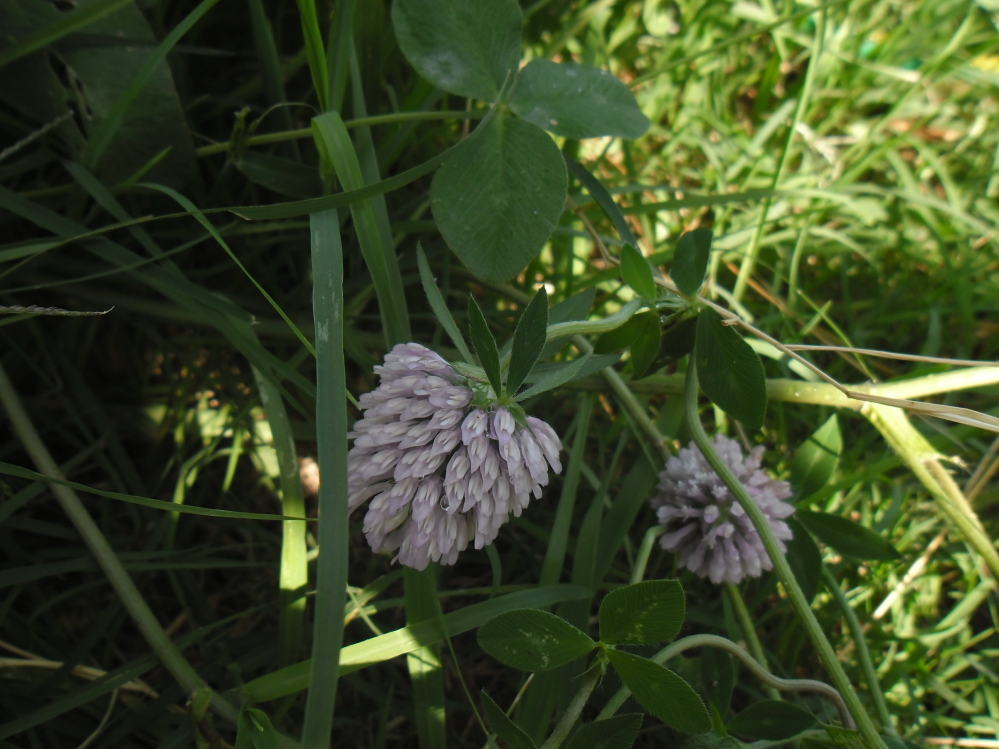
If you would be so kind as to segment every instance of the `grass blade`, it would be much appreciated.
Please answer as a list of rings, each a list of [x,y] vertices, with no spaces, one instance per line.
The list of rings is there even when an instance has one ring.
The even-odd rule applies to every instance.
[[[0,67],[4,66],[45,47],[91,24],[131,2],[131,0],[98,0],[80,7],[69,13],[59,14],[56,21],[35,31],[24,38],[0,51]]]
[[[432,274],[422,247],[418,243],[417,250],[418,268],[422,287],[433,312],[439,323],[444,329],[464,361],[470,364],[474,364],[475,360],[464,339],[438,287]]]
[[[413,715],[420,746],[424,749],[442,749],[446,748],[444,690],[440,644],[428,644],[417,649],[407,655],[406,661],[412,687]],[[448,638],[442,619],[435,581],[435,567],[421,571],[408,569],[404,570],[407,621],[412,624],[423,622],[440,626],[435,639],[442,640]]]
[[[310,217],[314,287],[313,302],[317,356],[317,382],[316,419],[318,459],[322,479],[318,496],[320,520],[318,532],[320,554],[317,564],[316,596],[311,667],[309,671],[309,688],[302,737],[303,746],[324,747],[329,745],[335,704],[344,621],[343,612],[347,580],[348,517],[347,496],[347,438],[346,387],[343,347],[343,257],[337,212],[327,211]]]
[[[62,486],[73,490],[152,508],[176,513],[245,520],[263,520],[272,521],[301,519],[292,517],[286,518],[280,515],[259,513],[253,513],[195,506],[191,505],[179,505],[172,502],[99,489],[76,482],[36,472],[25,468],[0,461],[0,474]]]
[[[298,0],[298,5],[305,45],[305,49],[311,75],[321,111],[326,112],[330,107],[331,98],[329,70],[315,0]]]
[[[384,222],[379,221],[372,200],[365,200],[351,206],[351,212],[360,247],[376,290],[384,326],[387,346],[410,339],[409,321],[402,281],[392,245],[390,229]],[[328,112],[313,119],[316,140],[335,170],[339,181],[347,191],[365,188],[365,182],[355,149],[343,121],[336,112]]]
[[[121,124],[127,112],[139,94],[149,81],[157,67],[164,63],[168,54],[176,45],[204,15],[221,0],[202,0],[162,41],[136,73],[129,87],[117,102],[108,117],[97,124],[80,159],[92,169],[97,165]]]
[[[307,524],[305,520],[283,520],[279,580],[281,595],[281,608],[279,626],[279,652],[282,665],[292,662],[300,656],[304,633],[304,620],[306,609],[305,589],[308,584],[308,566],[306,540]],[[305,517],[305,501],[292,428],[279,388],[269,375],[254,367],[253,372],[271,431],[279,468],[282,513],[287,516]]]
[[[590,416],[593,410],[593,404],[591,396],[585,396],[580,399],[575,436],[573,443],[557,510],[541,572],[540,583],[544,585],[557,583],[562,573],[579,483],[581,468],[584,458],[583,453],[588,435]]]
[[[442,620],[448,636],[454,637],[477,628],[501,613],[519,608],[542,608],[566,601],[589,597],[592,591],[577,585],[555,585],[551,586],[536,586],[466,606],[443,616]],[[342,676],[414,651],[424,646],[439,643],[442,639],[441,619],[416,623],[345,647],[341,650],[339,672]],[[241,695],[246,701],[255,703],[277,699],[299,692],[309,687],[310,660],[299,663],[253,680],[242,688]]]

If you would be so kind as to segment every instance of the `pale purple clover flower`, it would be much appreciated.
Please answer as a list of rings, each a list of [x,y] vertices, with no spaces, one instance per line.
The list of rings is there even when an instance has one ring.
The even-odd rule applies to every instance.
[[[660,475],[657,494],[651,501],[660,523],[667,527],[660,540],[662,548],[675,553],[680,565],[716,584],[738,582],[747,577],[756,577],[773,567],[755,528],[728,488],[711,467],[697,446],[692,443],[669,460]],[[792,494],[788,482],[773,479],[760,468],[765,447],[755,446],[745,458],[738,442],[718,434],[714,440],[715,450],[732,471],[764,514],[782,551],[793,534],[784,519],[793,513],[794,507],[786,501]]]
[[[440,356],[418,343],[397,344],[374,370],[381,380],[377,388],[358,399],[363,414],[349,435],[354,443],[348,455],[348,493],[351,512],[370,499],[363,526],[369,544],[375,552],[396,552],[395,561],[422,571],[432,560],[450,566],[471,542],[477,550],[492,542],[510,515],[519,516],[532,497],[539,498],[549,479],[549,468],[557,474],[561,471],[559,438],[547,422],[522,414],[516,406],[482,405],[465,379]]]

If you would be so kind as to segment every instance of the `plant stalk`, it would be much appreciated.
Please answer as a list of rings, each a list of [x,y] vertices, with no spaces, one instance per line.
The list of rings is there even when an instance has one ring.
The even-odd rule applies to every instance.
[[[593,665],[585,676],[584,680],[570,702],[553,731],[546,741],[542,744],[540,749],[556,749],[565,741],[572,729],[577,723],[585,705],[601,678],[601,670],[597,665]]]
[[[758,534],[793,607],[818,653],[819,657],[847,705],[866,744],[871,747],[885,747],[872,720],[865,710],[799,585],[763,513],[746,491],[729,467],[716,452],[700,422],[697,410],[698,382],[696,366],[692,358],[688,367],[685,394],[685,409],[688,426],[695,442],[708,462],[730,490],[751,521]]]

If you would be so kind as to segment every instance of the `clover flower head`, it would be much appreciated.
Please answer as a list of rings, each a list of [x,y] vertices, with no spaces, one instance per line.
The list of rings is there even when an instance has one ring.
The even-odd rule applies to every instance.
[[[561,442],[552,427],[540,419],[523,415],[516,406],[483,403],[463,377],[439,355],[417,343],[397,344],[374,370],[381,380],[377,388],[359,398],[362,415],[349,435],[354,441],[348,456],[348,487],[350,511],[368,502],[363,528],[370,547],[377,552],[396,552],[395,560],[414,569],[424,569],[433,560],[450,566],[471,542],[477,550],[491,543],[511,514],[518,517],[533,497],[539,498],[549,479],[549,469],[559,474]]]
[[[660,539],[661,548],[676,553],[680,565],[714,583],[736,583],[747,577],[755,577],[772,568],[772,563],[751,521],[723,481],[711,467],[697,446],[693,442],[669,460],[660,475],[657,494],[650,501],[660,523],[667,527]],[[792,494],[788,482],[773,479],[760,468],[765,447],[757,446],[745,457],[737,442],[719,434],[714,440],[714,447],[762,511],[783,550],[792,533],[784,519],[793,513],[794,507],[786,501]]]

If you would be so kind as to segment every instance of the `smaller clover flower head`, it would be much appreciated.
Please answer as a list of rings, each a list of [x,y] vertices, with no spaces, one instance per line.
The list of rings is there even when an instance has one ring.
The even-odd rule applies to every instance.
[[[728,488],[711,467],[697,446],[693,443],[669,459],[660,475],[657,495],[650,501],[659,521],[666,529],[659,542],[663,549],[674,552],[680,565],[714,583],[736,583],[748,577],[755,577],[772,568],[772,563],[752,523]],[[760,468],[765,447],[757,446],[745,457],[737,442],[719,434],[714,440],[714,447],[724,462],[728,465],[766,517],[782,551],[793,534],[784,519],[793,513],[794,507],[786,501],[792,494],[788,482],[773,479]]]
[[[396,552],[395,560],[414,569],[423,569],[432,561],[450,565],[471,542],[477,550],[491,543],[511,514],[518,517],[533,497],[538,498],[549,479],[549,469],[559,474],[561,442],[554,431],[545,421],[513,412],[516,407],[481,405],[466,382],[441,356],[416,343],[397,344],[374,370],[381,380],[376,389],[359,397],[362,414],[349,435],[354,441],[348,456],[348,492],[351,511],[368,502],[363,528],[370,547],[377,552]]]

